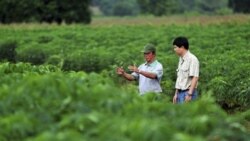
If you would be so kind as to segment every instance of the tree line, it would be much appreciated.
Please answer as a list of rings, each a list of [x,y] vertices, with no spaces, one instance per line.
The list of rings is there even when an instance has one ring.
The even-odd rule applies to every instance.
[[[176,14],[190,13],[211,14],[227,14],[235,12],[244,13],[250,13],[250,0],[183,0],[117,0],[73,0],[69,1],[65,0],[0,0],[0,23],[8,24],[9,23],[32,22],[45,22],[50,23],[55,22],[59,24],[63,22],[68,23],[91,23],[91,14],[90,7],[98,7],[104,16],[125,16],[148,15],[161,16],[165,15]]]
[[[209,14],[229,14],[234,12],[245,13],[249,13],[250,11],[250,1],[248,0],[118,0],[120,1],[114,0],[92,0],[91,5],[99,8],[103,14],[103,15],[114,16],[124,16],[131,15],[129,16],[144,14],[148,15],[160,16],[174,14],[192,13]]]
[[[5,24],[6,23],[34,22],[46,22],[50,23],[54,22],[59,23],[63,22],[70,23],[76,22],[77,23],[90,23],[91,19],[91,14],[89,8],[90,0],[70,0],[72,1],[64,0],[1,0],[0,3],[0,22]]]

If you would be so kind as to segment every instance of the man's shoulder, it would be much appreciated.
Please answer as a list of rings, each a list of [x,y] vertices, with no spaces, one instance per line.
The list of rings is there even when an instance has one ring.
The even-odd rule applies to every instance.
[[[155,64],[159,67],[162,67],[162,65],[157,59],[156,62],[158,64]]]
[[[139,65],[139,68],[143,67],[147,64],[145,63],[143,63]]]
[[[190,52],[189,55],[189,59],[191,60],[198,61],[198,59],[194,54]]]
[[[161,65],[163,64],[158,61],[156,62],[160,65]]]

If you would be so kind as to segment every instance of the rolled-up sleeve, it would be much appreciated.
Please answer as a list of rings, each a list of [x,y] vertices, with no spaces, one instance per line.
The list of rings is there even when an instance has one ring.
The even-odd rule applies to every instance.
[[[153,69],[152,73],[153,73],[157,75],[157,79],[160,80],[161,80],[161,79],[163,75],[163,68],[161,64],[159,64]]]
[[[139,74],[134,72],[131,74],[137,81],[139,78]]]
[[[131,74],[137,81],[139,78],[139,74],[135,72],[131,73]],[[141,64],[138,68],[140,70],[142,66]]]
[[[193,58],[190,63],[189,76],[198,77],[199,77],[199,62],[197,58]]]

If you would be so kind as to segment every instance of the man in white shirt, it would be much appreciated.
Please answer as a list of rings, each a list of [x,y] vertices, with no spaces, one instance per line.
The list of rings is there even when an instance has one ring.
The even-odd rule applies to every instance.
[[[128,67],[131,72],[132,70],[132,73],[130,74],[126,73],[122,67],[117,68],[117,74],[124,77],[126,79],[130,81],[137,80],[139,81],[139,91],[141,95],[151,92],[157,93],[161,93],[162,91],[160,84],[161,79],[163,74],[163,69],[162,64],[157,61],[156,58],[156,50],[153,44],[147,44],[142,52],[144,53],[144,57],[146,61],[145,63],[141,64],[138,68],[135,66],[130,66]]]
[[[177,74],[177,78],[175,87],[176,89],[175,94],[173,98],[173,103],[182,103],[197,99],[197,87],[199,75],[199,62],[196,56],[192,54],[189,50],[189,44],[187,38],[183,37],[177,37],[174,41],[173,43],[174,49],[177,55],[180,56],[178,65]]]

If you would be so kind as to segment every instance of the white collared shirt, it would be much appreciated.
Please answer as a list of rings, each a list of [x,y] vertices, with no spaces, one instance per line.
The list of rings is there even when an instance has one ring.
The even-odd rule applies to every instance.
[[[141,95],[142,95],[149,92],[153,92],[158,93],[162,92],[162,90],[160,84],[161,79],[163,75],[163,69],[162,64],[156,60],[150,64],[145,63],[140,65],[138,69],[141,71],[143,71],[156,74],[157,78],[156,79],[152,79],[144,76],[144,75],[133,72],[132,74],[135,78],[135,79],[139,80],[139,91]]]
[[[183,57],[180,57],[177,71],[177,75],[176,86],[175,84],[176,89],[186,90],[187,88],[188,90],[191,85],[192,77],[199,77],[199,62],[196,56],[192,54],[192,53],[188,51]]]

